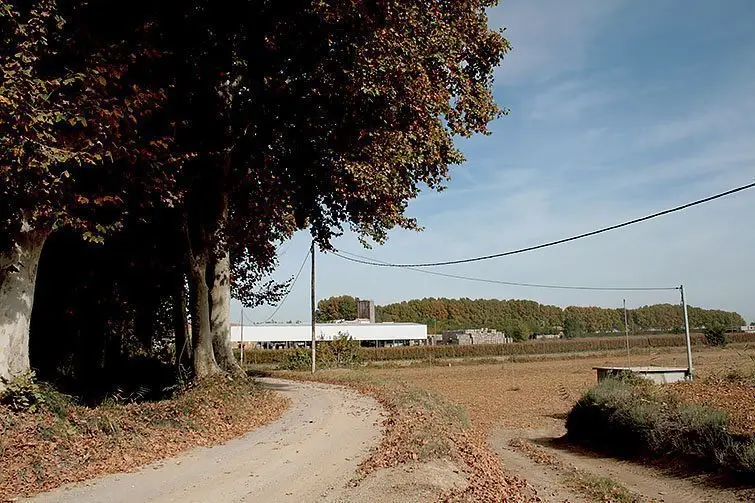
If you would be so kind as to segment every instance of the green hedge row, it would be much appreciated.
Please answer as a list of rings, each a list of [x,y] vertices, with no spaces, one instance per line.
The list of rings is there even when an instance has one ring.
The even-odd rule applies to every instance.
[[[361,361],[420,360],[440,358],[486,357],[505,356],[557,354],[563,353],[620,350],[626,348],[626,339],[620,336],[613,337],[564,339],[520,342],[520,343],[480,345],[414,346],[375,348],[359,348],[359,357]],[[634,349],[647,348],[679,347],[685,345],[683,334],[667,334],[669,335],[630,336],[630,347]],[[254,349],[245,351],[245,359],[248,363],[263,364],[279,364],[286,361],[293,349],[269,350]],[[747,333],[729,334],[729,342],[736,343],[755,342],[755,334]],[[692,345],[702,345],[706,342],[703,334],[692,334]]]

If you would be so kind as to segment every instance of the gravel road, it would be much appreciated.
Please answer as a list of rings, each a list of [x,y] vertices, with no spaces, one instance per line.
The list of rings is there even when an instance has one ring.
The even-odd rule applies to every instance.
[[[56,502],[97,503],[179,502],[183,503],[216,502],[292,502],[301,503],[338,499],[344,487],[354,475],[358,464],[379,441],[381,409],[374,400],[342,387],[262,378],[265,385],[291,398],[292,406],[279,420],[220,446],[194,449],[180,456],[148,465],[135,472],[107,476],[84,483],[66,486],[25,501],[40,503]]]

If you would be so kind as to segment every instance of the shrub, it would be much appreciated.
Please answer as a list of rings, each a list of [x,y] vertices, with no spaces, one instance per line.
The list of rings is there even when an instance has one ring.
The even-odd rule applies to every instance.
[[[337,368],[354,366],[360,362],[360,346],[359,341],[354,340],[346,334],[339,333],[339,336],[331,341],[318,341],[316,355],[318,368]],[[273,350],[283,357],[279,364],[279,368],[285,370],[309,370],[311,366],[311,348],[296,348],[285,350]]]
[[[298,348],[286,351],[284,358],[279,367],[284,370],[306,370],[311,368],[312,359],[310,349],[304,348]]]
[[[0,403],[6,405],[15,412],[36,412],[40,411],[45,402],[45,394],[40,384],[36,381],[34,373],[30,371],[22,375],[13,378],[9,380],[3,379],[6,388],[0,395]]]
[[[6,385],[6,389],[0,393],[0,404],[6,405],[14,412],[38,412],[45,408],[58,417],[64,416],[68,407],[73,401],[72,397],[59,392],[46,382],[37,381],[33,370],[9,380],[3,379],[2,382]]]
[[[339,335],[331,341],[323,341],[317,345],[317,358],[318,364],[327,367],[337,367],[337,368],[354,366],[360,362],[360,345],[359,341],[353,339],[346,333],[339,332]]]
[[[755,439],[733,436],[728,430],[728,416],[724,411],[684,402],[650,382],[636,378],[605,379],[596,386],[587,391],[570,412],[567,418],[567,437],[570,441],[621,456],[632,457],[665,457],[685,460],[697,466],[709,469],[724,469],[738,473],[755,474]]]
[[[728,337],[726,333],[726,327],[718,325],[720,326],[715,326],[706,328],[704,333],[705,337],[705,343],[710,346],[714,346],[721,347],[726,346],[728,342]]]

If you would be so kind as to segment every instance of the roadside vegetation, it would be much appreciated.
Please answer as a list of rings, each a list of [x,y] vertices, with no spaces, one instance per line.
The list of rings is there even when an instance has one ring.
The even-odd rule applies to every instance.
[[[599,476],[583,471],[568,463],[558,456],[548,451],[530,440],[518,438],[510,440],[509,445],[513,450],[526,456],[539,465],[549,466],[557,470],[562,479],[565,486],[587,497],[592,501],[618,503],[637,503],[645,500],[622,485],[609,477]]]
[[[218,376],[199,381],[175,391],[171,398],[154,402],[142,401],[139,395],[113,394],[95,407],[82,406],[74,397],[60,393],[47,383],[39,382],[27,375],[13,380],[0,396],[0,457],[4,466],[0,473],[0,501],[10,501],[21,496],[28,496],[66,484],[85,480],[106,474],[130,470],[138,466],[173,456],[191,447],[212,445],[231,439],[279,417],[288,406],[288,400],[280,395],[257,386],[249,380]]]
[[[566,424],[568,441],[622,457],[659,460],[684,465],[695,470],[723,471],[748,477],[755,475],[755,436],[751,433],[739,433],[733,428],[726,410],[685,400],[671,389],[655,385],[648,381],[628,375],[618,379],[607,379],[587,391],[569,413]]]
[[[345,334],[340,334],[339,336],[330,341],[322,341],[317,344],[316,349],[316,362],[318,368],[344,368],[353,367],[361,362],[360,343]],[[311,349],[307,348],[296,348],[285,353],[280,361],[279,367],[284,370],[306,370],[310,369],[312,364]]]

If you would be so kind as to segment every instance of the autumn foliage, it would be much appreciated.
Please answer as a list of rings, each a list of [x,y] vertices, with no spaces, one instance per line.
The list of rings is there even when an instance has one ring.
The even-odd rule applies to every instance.
[[[0,305],[11,307],[0,311],[0,376],[7,379],[34,366],[48,376],[86,375],[95,382],[136,354],[160,358],[186,373],[200,377],[222,372],[240,374],[229,344],[231,295],[250,306],[279,301],[288,286],[268,280],[277,263],[276,246],[297,230],[308,229],[321,249],[328,249],[332,239],[350,228],[364,240],[384,241],[392,228],[418,229],[420,224],[406,214],[407,203],[423,190],[442,190],[450,166],[464,161],[454,138],[488,133],[487,123],[504,112],[492,98],[493,73],[510,47],[501,33],[487,26],[486,8],[496,3],[488,0],[351,2],[233,0],[228,2],[77,2],[70,0],[0,0]],[[30,338],[50,326],[63,327],[70,362],[51,359],[43,344],[30,344]],[[44,305],[34,305],[34,286],[43,290]],[[70,263],[71,279],[55,272]]]
[[[0,501],[22,496],[28,496],[68,483],[80,481],[105,474],[129,470],[141,465],[170,456],[197,445],[208,446],[228,440],[279,417],[288,405],[287,399],[250,383],[222,378],[210,381],[187,391],[174,400],[152,403],[136,403],[124,397],[114,397],[102,407],[91,408],[78,405],[73,398],[62,395],[50,389],[42,390],[45,398],[40,411],[19,414],[5,405],[0,405],[0,450],[3,460],[3,469],[0,473]]]
[[[530,334],[558,333],[560,326],[565,333],[577,331],[579,336],[597,333],[625,332],[623,310],[610,308],[571,306],[564,308],[526,300],[424,298],[405,301],[376,307],[377,320],[383,322],[410,322],[427,324],[429,333],[439,333],[445,330],[482,327],[493,328],[510,332],[520,324]],[[681,330],[683,319],[681,305],[658,304],[645,306],[628,310],[630,332],[665,331]],[[745,321],[737,312],[688,307],[691,328],[721,327],[725,330],[739,329]],[[317,319],[321,322],[340,319],[356,319],[356,298],[343,294],[318,301]],[[578,327],[578,330],[566,330],[571,327]]]

